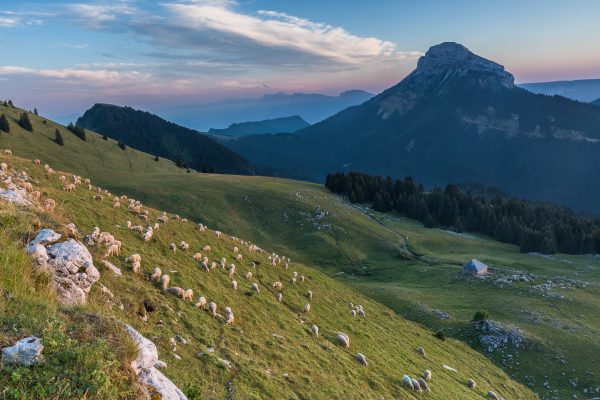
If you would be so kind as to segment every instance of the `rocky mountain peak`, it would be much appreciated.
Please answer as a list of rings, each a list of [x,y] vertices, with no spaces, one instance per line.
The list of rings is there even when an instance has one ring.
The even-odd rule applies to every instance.
[[[501,65],[472,53],[469,49],[460,44],[452,42],[446,42],[430,47],[426,54],[419,59],[415,72],[418,76],[424,74],[428,75],[445,73],[454,71],[458,71],[463,73],[470,72],[477,72],[496,78],[501,85],[509,88],[514,87],[514,77]]]

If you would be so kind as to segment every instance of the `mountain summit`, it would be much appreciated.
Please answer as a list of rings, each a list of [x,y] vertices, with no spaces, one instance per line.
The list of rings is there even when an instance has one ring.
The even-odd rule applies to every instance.
[[[595,173],[600,165],[600,108],[561,97],[537,95],[515,86],[513,76],[500,65],[474,54],[458,43],[443,43],[432,47],[421,57],[415,70],[400,82],[359,106],[351,107],[325,120],[290,135],[259,135],[232,141],[226,145],[253,162],[285,171],[287,176],[322,181],[327,173],[339,171],[359,171],[371,174],[398,177],[410,175],[428,187],[450,183],[480,183],[499,188],[512,195],[564,204],[580,210],[600,213],[600,190]]]

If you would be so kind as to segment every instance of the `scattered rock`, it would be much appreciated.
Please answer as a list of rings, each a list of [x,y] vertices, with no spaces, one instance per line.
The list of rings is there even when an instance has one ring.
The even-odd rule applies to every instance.
[[[131,326],[125,325],[126,330],[138,347],[138,353],[137,357],[130,365],[138,377],[139,382],[145,385],[152,387],[160,396],[161,400],[187,400],[186,395],[156,368],[156,364],[159,363],[157,348],[154,343],[144,337]]]
[[[8,364],[17,364],[27,366],[31,366],[43,361],[43,357],[42,352],[44,347],[41,343],[41,339],[33,336],[18,340],[15,345],[11,347],[6,347],[1,350],[2,356],[2,362]]]
[[[3,190],[0,190],[0,196],[3,200],[23,206],[28,207],[32,206],[33,202],[30,194],[24,189],[20,188],[13,184],[9,184],[7,189]]]
[[[523,347],[526,341],[524,336],[522,330],[517,327],[511,325],[505,324],[491,320],[483,320],[485,321],[480,321],[475,324],[475,328],[483,332],[479,338],[480,342],[485,346],[490,353],[499,348],[505,348],[509,345],[513,345],[517,348]]]

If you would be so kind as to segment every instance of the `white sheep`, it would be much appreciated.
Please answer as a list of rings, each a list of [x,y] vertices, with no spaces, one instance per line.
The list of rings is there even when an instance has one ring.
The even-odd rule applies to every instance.
[[[217,304],[214,302],[210,302],[208,306],[209,312],[213,317],[216,316]]]
[[[232,311],[230,311],[232,310],[228,308],[226,309],[226,324],[233,324],[234,322],[234,316]],[[228,309],[229,312],[227,312],[227,310]]]
[[[182,298],[185,294],[185,290],[179,287],[170,287],[166,289],[168,293],[170,293]]]
[[[417,391],[418,393],[422,393],[422,388],[420,386],[419,382],[415,379],[411,379],[412,387],[413,385],[413,390]]]
[[[126,262],[131,263],[133,272],[135,273],[139,273],[141,268],[141,256],[137,253],[130,256],[125,259]]]
[[[40,165],[40,163],[41,163],[39,159],[36,159],[34,160],[33,161],[35,165]]]
[[[309,300],[312,300],[313,296],[313,292],[310,290],[308,290],[306,296]]]
[[[237,246],[235,246],[233,247],[233,251],[236,255],[239,251],[239,250]]]
[[[161,269],[157,267],[155,267],[152,272],[151,277],[150,277],[152,281],[158,282],[160,280],[161,276]]]
[[[272,284],[272,288],[276,290],[281,290],[283,286],[281,282],[277,281]]]
[[[241,254],[237,254],[236,259],[236,261],[241,261],[243,259],[243,255]]]
[[[204,296],[200,296],[198,299],[197,304],[196,302],[195,307],[200,309],[204,307],[207,303],[207,301],[205,297]]]
[[[489,392],[487,393],[490,398],[494,400],[499,400],[499,397],[498,396],[494,391],[490,390],[491,391],[487,391]]]
[[[185,301],[186,300],[192,301],[193,299],[193,290],[191,289],[187,289],[183,295],[182,297]]]
[[[143,236],[143,238],[145,242],[149,242],[151,240],[154,233],[154,232],[153,228],[149,227],[148,227],[145,232]]]
[[[476,382],[472,379],[468,379],[467,382],[467,386],[470,388],[475,388],[476,386]]]
[[[427,358],[426,352],[425,351],[423,347],[418,347],[417,346],[416,351],[421,357],[426,358]]]
[[[351,310],[351,314],[352,318],[355,318],[356,316],[356,312],[355,310]]]
[[[368,366],[368,362],[365,356],[361,353],[357,353],[356,358],[357,361],[364,366]]]
[[[292,277],[295,278],[297,278],[298,274],[298,272],[294,271],[292,273]]]
[[[432,374],[430,370],[425,370],[424,372],[424,376],[426,381],[430,381],[432,377]]]
[[[339,332],[337,336],[337,339],[340,345],[344,346],[345,348],[349,348],[350,346],[350,341],[348,335],[342,332]]]
[[[2,162],[1,164],[0,162],[0,172],[3,172],[1,173],[6,174],[8,169],[8,165],[6,163]]]
[[[207,253],[211,252],[211,246],[207,245],[205,246],[204,246],[202,251],[205,253]]]
[[[4,155],[8,156],[12,156],[12,151],[8,149],[7,149],[5,150],[4,151]]]
[[[208,265],[205,261],[202,261],[200,264],[200,268],[206,271],[207,272],[209,272],[210,271]]]
[[[113,203],[113,208],[118,209],[116,208],[120,208],[120,206],[121,206],[119,201],[117,198]]]
[[[176,243],[170,243],[170,250],[174,253],[176,252],[177,248],[178,247],[174,244]]]
[[[237,290],[238,283],[236,282],[238,281],[233,280],[231,283],[232,288],[235,290]]]
[[[276,298],[278,302],[282,302],[283,296],[281,292],[279,292],[278,294],[277,292]]]
[[[364,309],[360,308],[358,311],[359,316],[363,317],[363,318],[365,317],[365,313]]]
[[[196,253],[191,257],[196,261],[200,261],[202,258],[202,254],[200,253]]]
[[[181,241],[179,247],[180,245],[180,248],[184,251],[188,250],[189,248],[189,244],[184,241]]]
[[[294,285],[296,283],[296,279],[297,278],[293,277],[290,279],[290,284]]]
[[[304,275],[301,275],[300,278],[300,283],[304,283],[305,282],[305,278]]]
[[[251,280],[253,275],[252,272],[250,272],[250,271],[246,273],[245,278],[248,282],[249,281]]]
[[[308,314],[310,311],[311,307],[309,303],[306,303],[303,308],[302,312]]]
[[[163,290],[167,290],[168,286],[169,288],[169,283],[170,279],[168,275],[162,275],[160,279],[161,283],[161,286]]]
[[[232,278],[235,273],[235,265],[233,264],[231,264],[229,268],[229,277]]]
[[[104,254],[104,258],[106,258],[115,255],[113,256],[118,256],[119,254],[120,248],[119,244],[115,243],[111,243],[113,244],[109,244]]]
[[[319,329],[317,325],[312,325],[311,330],[314,336],[317,337],[319,336]]]
[[[219,238],[220,238],[222,234],[222,232],[220,231],[215,231],[215,233],[218,239]]]
[[[251,288],[253,290],[257,292],[257,293],[259,292],[259,288],[257,284],[256,283],[252,283]]]

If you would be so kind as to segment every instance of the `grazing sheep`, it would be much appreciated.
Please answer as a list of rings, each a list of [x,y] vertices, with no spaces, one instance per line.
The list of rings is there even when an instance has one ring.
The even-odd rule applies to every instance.
[[[414,390],[414,387],[411,379],[408,375],[404,375],[402,379],[403,382],[409,389]]]
[[[60,176],[59,177],[59,181],[63,182],[66,181],[66,176],[62,175]]]
[[[152,228],[150,227],[148,227],[145,232],[143,236],[143,238],[145,242],[149,242],[152,238],[154,232]]]
[[[368,366],[368,363],[366,357],[361,353],[357,353],[356,357],[357,361],[363,365],[364,367]]]
[[[102,202],[104,198],[102,195],[96,195],[92,198],[97,201]]]
[[[183,299],[186,300],[192,301],[193,299],[193,290],[191,289],[187,289],[183,295]]]
[[[161,269],[157,267],[155,267],[152,272],[151,276],[151,280],[157,282],[160,280],[161,276]]]
[[[91,184],[91,180],[89,179],[85,179],[84,182],[86,185],[90,185]]]
[[[198,226],[199,231],[201,232],[205,232],[206,230],[206,226],[201,223],[199,223]]]
[[[131,263],[133,272],[135,273],[139,273],[141,268],[141,256],[138,254],[133,254],[125,259],[126,263]]]
[[[317,337],[319,336],[319,329],[317,325],[312,325],[311,330],[314,336]]]
[[[103,256],[105,258],[115,255],[116,257],[117,255],[118,257],[120,248],[118,244],[114,243],[109,245],[108,246]]]
[[[470,388],[475,388],[476,386],[476,382],[472,379],[468,379],[467,382],[467,386]]]
[[[170,250],[174,253],[176,252],[177,248],[175,244],[176,243],[170,243]]]
[[[306,303],[303,308],[303,313],[309,314],[308,313],[310,312],[311,307],[309,303]]]
[[[364,318],[365,316],[365,312],[361,307],[358,311],[358,314],[362,317]]]
[[[302,274],[300,277],[300,283],[304,283],[305,282],[305,278]]]
[[[33,193],[32,191],[32,196],[35,200],[39,200],[41,196],[41,192],[39,191],[34,191]]]
[[[259,288],[257,284],[256,283],[252,283],[251,288],[253,290],[257,292],[257,293],[259,292]]]
[[[216,316],[217,304],[213,302],[210,302],[208,306],[209,312],[213,317]]]
[[[352,318],[355,318],[356,316],[356,312],[355,310],[351,310],[351,314]]]
[[[290,284],[294,285],[296,282],[296,278],[292,277],[290,280]]]
[[[0,163],[0,172],[3,172],[1,173],[6,174],[7,170],[8,170],[8,166],[7,164],[3,162],[4,163]]]
[[[233,249],[234,254],[237,254],[239,251],[238,247],[236,246],[234,246]]]
[[[298,274],[295,270],[293,273],[292,271],[292,276],[293,278],[297,278]]]
[[[491,390],[489,391],[487,392],[489,393],[487,393],[490,398],[495,400],[499,400],[499,398],[497,394]]]
[[[277,281],[272,284],[272,288],[276,290],[281,290],[283,285],[282,284],[281,282]]]
[[[350,344],[349,336],[342,332],[339,332],[337,336],[338,343],[346,348],[349,348]]]
[[[8,149],[7,148],[4,152],[4,155],[8,156],[12,156],[12,151]]]
[[[422,393],[422,390],[417,380],[415,379],[411,379],[411,382],[413,386],[413,389],[419,393]]]
[[[184,241],[181,241],[180,244],[180,248],[184,251],[188,250],[189,248],[189,244]]]
[[[201,253],[195,253],[192,257],[195,261],[199,261],[203,258],[202,257]]]
[[[217,267],[217,263],[213,261],[211,264],[211,269],[216,269]]]
[[[232,278],[235,273],[235,265],[233,264],[231,264],[229,268],[229,277]]]
[[[182,298],[185,294],[185,292],[182,288],[178,287],[170,287],[166,289],[167,292],[175,295]]]
[[[161,283],[161,286],[163,290],[167,290],[167,289],[169,286],[169,281],[170,279],[168,275],[162,275],[160,279]]]
[[[196,302],[195,307],[200,309],[204,307],[207,303],[207,301],[205,297],[204,296],[200,296],[198,299],[197,304]]]
[[[424,372],[424,376],[426,381],[430,381],[432,377],[432,374],[430,370],[425,370]]]
[[[306,296],[309,300],[312,300],[313,296],[313,292],[310,290],[308,290]]]
[[[200,264],[200,268],[206,271],[207,272],[209,272],[210,271],[208,265],[205,261],[202,261]]]
[[[204,246],[202,251],[205,253],[207,253],[211,252],[211,246],[207,245],[205,246]]]
[[[423,347],[417,347],[416,350],[417,353],[424,358],[428,358],[427,357],[426,353]]]
[[[219,238],[220,238],[222,234],[222,232],[220,231],[215,231],[215,233],[218,239]]]
[[[237,281],[233,280],[231,283],[232,288],[235,290],[237,290],[237,285],[238,287]]]
[[[39,159],[36,159],[34,160],[33,161],[35,165],[40,165],[40,163],[41,163]]]
[[[424,379],[419,377],[418,379],[417,377],[417,381],[421,388],[423,390],[426,392],[430,392],[430,389],[427,383]]]
[[[279,292],[278,294],[277,292],[276,298],[278,302],[282,302],[282,300],[283,296],[281,292]]]
[[[252,272],[247,272],[245,276],[245,278],[248,282],[249,281],[251,280],[253,275]]]
[[[75,185],[73,184],[67,184],[63,186],[63,190],[67,192],[71,192],[75,189]]]
[[[241,261],[243,259],[243,255],[241,254],[237,254],[236,259],[236,261]]]

